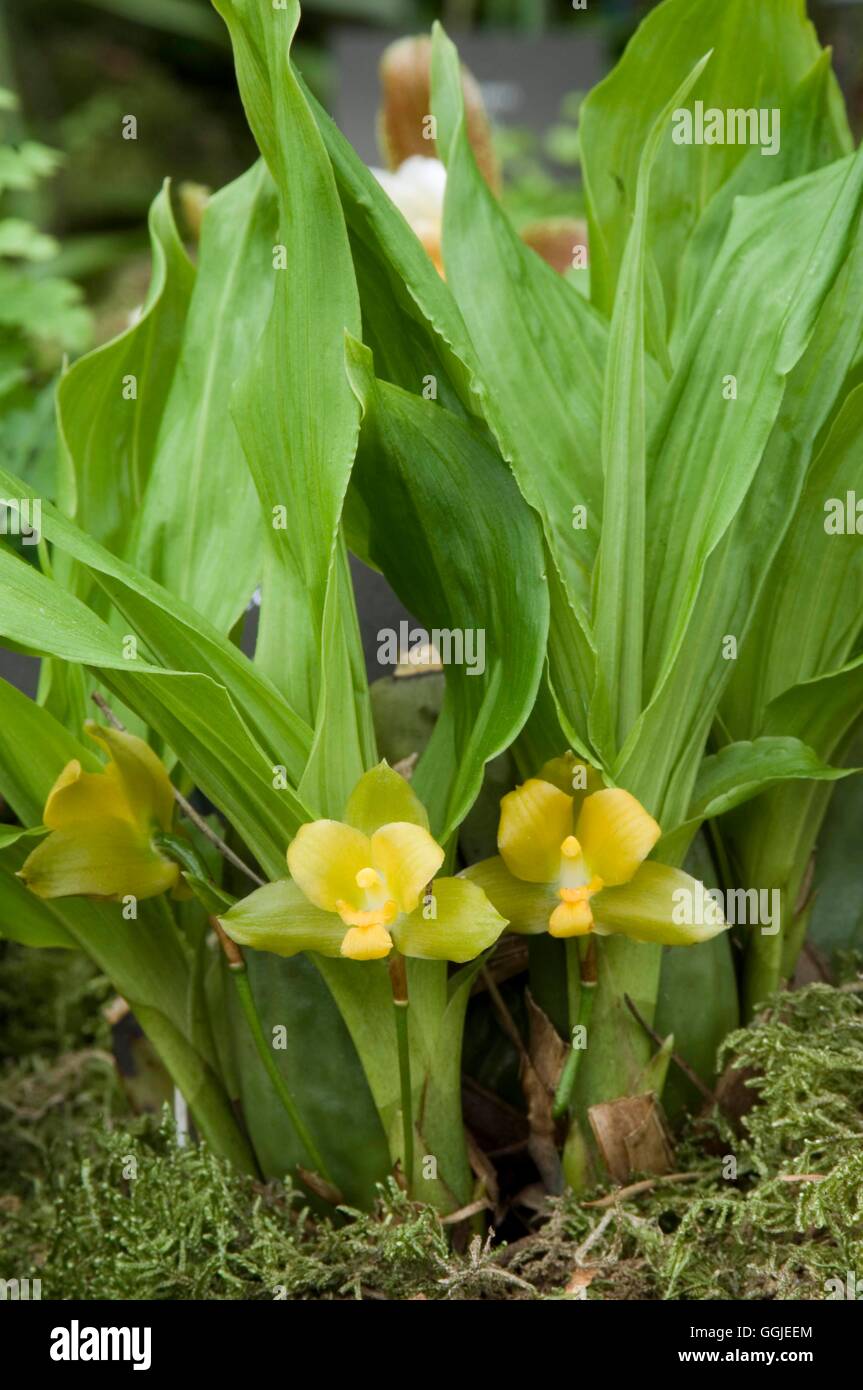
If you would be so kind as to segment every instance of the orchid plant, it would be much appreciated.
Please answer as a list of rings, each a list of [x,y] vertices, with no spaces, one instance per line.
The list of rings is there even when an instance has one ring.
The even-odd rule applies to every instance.
[[[208,202],[194,258],[179,239],[167,185],[151,207],[152,286],[133,325],[65,370],[56,394],[60,455],[52,498],[0,471],[3,496],[39,508],[38,547],[0,544],[0,632],[7,647],[43,658],[37,700],[0,683],[0,789],[11,814],[0,828],[0,932],[14,941],[88,951],[136,1013],[208,1143],[248,1172],[296,1176],[320,1202],[366,1204],[388,1172],[444,1211],[468,1208],[489,1176],[465,1133],[461,1105],[463,1034],[488,999],[508,1037],[520,1035],[498,987],[514,952],[534,1010],[561,1038],[561,1072],[525,1109],[555,1136],[568,1182],[584,1186],[604,1171],[592,1128],[597,1108],[650,1091],[673,1113],[692,1101],[681,1068],[710,1086],[722,1037],[793,972],[807,924],[807,866],[863,705],[863,567],[858,534],[828,534],[823,504],[853,486],[861,415],[863,173],[829,64],[798,1],[663,0],[583,107],[579,136],[589,230],[572,230],[572,267],[546,263],[509,223],[480,94],[443,31],[395,46],[383,65],[385,174],[367,169],[305,86],[291,59],[299,5],[215,0],[233,41],[238,86],[261,160]],[[483,631],[483,669],[448,664],[431,725],[414,733],[403,764],[367,683],[348,554],[379,570],[426,630]],[[781,113],[779,150],[678,142],[676,113],[696,101],[725,110],[768,105]],[[781,895],[782,923],[729,922],[728,894],[753,888]],[[259,584],[260,622],[252,658],[239,645],[244,611]]]

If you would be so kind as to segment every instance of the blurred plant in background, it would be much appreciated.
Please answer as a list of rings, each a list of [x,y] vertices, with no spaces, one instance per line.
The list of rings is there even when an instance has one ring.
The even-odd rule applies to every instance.
[[[62,354],[82,352],[91,337],[91,321],[79,287],[55,271],[61,248],[55,238],[40,230],[27,214],[31,205],[37,205],[40,186],[55,175],[63,159],[56,151],[32,139],[17,139],[18,112],[15,95],[0,87],[0,452],[27,481],[38,487],[50,487],[54,440],[53,411],[53,387]]]

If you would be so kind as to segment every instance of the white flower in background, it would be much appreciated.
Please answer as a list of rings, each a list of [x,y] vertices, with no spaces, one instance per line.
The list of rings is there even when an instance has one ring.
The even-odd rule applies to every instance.
[[[382,159],[390,169],[372,168],[372,172],[417,235],[440,274],[444,275],[441,251],[442,216],[446,176],[445,167],[436,156],[436,146],[426,127],[431,104],[431,40],[426,36],[400,38],[387,48],[380,62],[382,101],[378,116],[378,141]],[[564,216],[544,219],[520,230],[521,239],[561,275],[586,264],[586,259],[576,259],[577,252],[586,254],[587,230],[583,220]],[[461,69],[467,135],[479,169],[494,195],[501,195],[501,171],[479,85],[467,69]]]
[[[445,166],[437,159],[413,154],[403,161],[394,172],[374,167],[372,172],[420,240],[438,270],[442,274],[441,245],[441,234],[446,173]]]

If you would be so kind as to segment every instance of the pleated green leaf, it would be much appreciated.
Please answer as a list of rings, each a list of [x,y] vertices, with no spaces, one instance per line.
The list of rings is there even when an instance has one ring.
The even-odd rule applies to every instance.
[[[119,554],[128,546],[132,522],[142,504],[153,462],[169,389],[180,355],[186,319],[196,274],[180,241],[171,210],[167,183],[151,206],[149,221],[153,271],[147,297],[136,322],[117,338],[80,359],[63,376],[58,386],[57,405],[63,464],[59,497],[61,505],[89,534]]]
[[[437,400],[455,414],[477,414],[479,404],[472,395],[470,367],[474,353],[452,292],[438,273],[423,246],[369,169],[365,166],[330,117],[303,85],[303,90],[317,122],[332,165],[347,226],[362,310],[364,340],[374,353],[377,376],[416,394],[426,391],[432,377]]]
[[[852,147],[844,121],[836,120],[836,81],[832,69],[830,51],[824,50],[781,107],[781,144],[776,156],[764,157],[758,145],[749,146],[734,171],[718,189],[698,222],[682,262],[675,328],[677,338],[681,336],[692,313],[699,294],[712,269],[730,222],[735,198],[757,194],[817,169],[849,153]]]
[[[133,537],[122,553],[140,569],[181,598],[193,604],[220,632],[228,632],[243,612],[260,577],[260,519],[254,490],[229,408],[231,389],[263,327],[272,299],[272,250],[278,219],[275,192],[265,166],[260,161],[244,175],[214,195],[204,212],[195,284],[176,367],[168,388],[149,479]],[[148,395],[139,391],[136,409],[142,416],[153,408]],[[74,457],[75,443],[67,427],[66,436]]]
[[[548,623],[548,605],[539,525],[521,498],[511,476],[480,426],[451,415],[441,407],[375,379],[369,351],[350,339],[347,353],[352,382],[363,407],[363,424],[353,488],[367,516],[372,559],[382,569],[409,610],[420,618],[432,639],[437,628],[446,672],[446,692],[441,713],[412,781],[428,810],[434,835],[444,843],[463,818],[479,791],[484,764],[511,744],[529,714],[541,674]]]
[[[697,765],[723,685],[731,676],[734,663],[722,646],[728,634],[742,645],[765,574],[788,525],[819,428],[832,409],[828,373],[850,359],[859,336],[861,245],[858,232],[863,161],[854,158],[759,197],[739,200],[723,253],[702,296],[649,449],[646,674],[654,694],[620,759],[616,774],[651,804],[665,825],[685,817]],[[736,364],[737,399],[723,397],[723,377]],[[768,264],[786,268],[796,255],[801,258],[786,283]],[[777,215],[785,205],[795,207],[795,231]],[[728,316],[721,338],[709,327],[718,312]],[[798,240],[799,226],[812,218],[811,240]],[[787,226],[787,247],[777,256],[777,238]],[[771,296],[764,294],[761,275],[770,275]],[[818,272],[807,276],[809,257]]]
[[[853,649],[859,634],[863,609],[863,548],[856,530],[855,486],[859,486],[861,450],[863,446],[863,387],[857,387],[846,399],[808,475],[791,524],[764,589],[756,619],[760,639],[747,643],[733,677],[725,714],[732,727],[760,728],[766,704],[791,686],[841,666]]]
[[[646,16],[612,73],[590,92],[582,107],[579,132],[583,175],[588,209],[592,300],[610,315],[635,199],[639,162],[651,125],[704,52],[712,49],[715,55],[690,96],[688,110],[699,100],[706,108],[780,110],[784,119],[787,100],[821,53],[814,30],[806,18],[805,0],[726,0],[667,0]],[[747,143],[673,143],[671,120],[655,175],[648,241],[658,269],[670,323],[674,318],[678,279],[685,249],[707,205],[747,154]],[[852,147],[836,79],[830,79],[830,117],[845,153]],[[788,140],[783,120],[780,126],[780,141]],[[766,163],[778,156],[758,155]]]
[[[305,795],[336,815],[365,766],[376,761],[357,620],[339,523],[356,446],[359,412],[344,371],[343,334],[360,332],[360,311],[346,228],[332,171],[317,125],[292,68],[290,52],[300,7],[292,0],[283,8],[263,10],[248,0],[221,0],[217,5],[231,33],[240,90],[250,125],[275,182],[279,201],[279,240],[273,250],[274,305],[262,337],[233,393],[233,413],[262,509],[266,534],[261,615],[256,661],[317,733],[302,788]]]
[[[642,708],[646,483],[645,293],[646,247],[651,173],[673,109],[683,102],[709,60],[708,54],[697,64],[657,118],[649,132],[638,172],[634,215],[625,250],[611,321],[603,395],[601,451],[604,482],[601,542],[594,578],[593,628],[598,640],[597,689],[593,699],[608,703],[609,726],[601,742],[616,749],[621,745]]]

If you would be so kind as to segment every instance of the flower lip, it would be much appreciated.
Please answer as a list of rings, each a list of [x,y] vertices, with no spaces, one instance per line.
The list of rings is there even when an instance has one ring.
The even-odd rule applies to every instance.
[[[589,904],[585,899],[577,901],[563,901],[554,910],[549,920],[549,934],[555,937],[564,938],[588,934],[593,928],[594,920]]]

